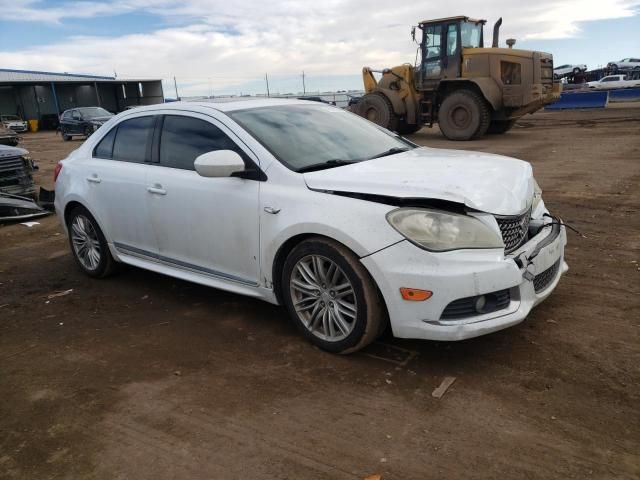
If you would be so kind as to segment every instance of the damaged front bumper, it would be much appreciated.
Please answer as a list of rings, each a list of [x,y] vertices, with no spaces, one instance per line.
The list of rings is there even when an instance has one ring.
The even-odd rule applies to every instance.
[[[436,253],[427,252],[405,240],[361,260],[377,282],[388,308],[393,333],[395,337],[452,341],[475,337],[509,327],[522,322],[533,308],[548,297],[555,288],[562,274],[569,269],[563,258],[566,239],[565,227],[550,223],[540,227],[540,231],[515,251],[507,256],[500,250],[464,250]],[[402,300],[399,290],[402,286],[432,291],[432,297],[425,301],[415,302]]]
[[[0,193],[0,223],[23,221],[48,215],[50,212],[41,207],[32,200],[28,198]]]

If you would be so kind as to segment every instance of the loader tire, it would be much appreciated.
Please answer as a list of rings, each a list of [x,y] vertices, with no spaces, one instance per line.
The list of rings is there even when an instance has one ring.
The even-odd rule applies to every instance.
[[[438,117],[439,126],[444,136],[450,140],[460,141],[464,141],[483,136],[487,131],[490,125],[491,113],[490,108],[482,96],[471,90],[464,89],[453,92],[444,98],[440,106]]]
[[[503,134],[510,130],[515,124],[517,120],[509,120],[503,121],[492,120],[487,130],[486,134]]]
[[[392,104],[384,94],[377,92],[366,94],[361,98],[356,106],[358,115],[363,117],[382,127],[392,131],[397,131],[399,122],[398,117],[394,112]]]

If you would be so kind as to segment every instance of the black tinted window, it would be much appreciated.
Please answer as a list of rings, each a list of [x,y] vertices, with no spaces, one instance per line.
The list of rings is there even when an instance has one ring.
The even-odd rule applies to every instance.
[[[106,159],[112,158],[115,134],[118,127],[111,129],[103,139],[97,145],[94,150],[94,157]]]
[[[164,118],[160,148],[160,165],[168,167],[190,170],[194,170],[194,161],[200,155],[211,151],[222,150],[232,150],[242,154],[238,147],[228,136],[215,126],[205,121],[195,118],[169,115]]]
[[[155,118],[151,116],[136,118],[122,122],[118,125],[113,150],[113,159],[139,163],[145,162],[147,158],[148,145],[151,140]]]

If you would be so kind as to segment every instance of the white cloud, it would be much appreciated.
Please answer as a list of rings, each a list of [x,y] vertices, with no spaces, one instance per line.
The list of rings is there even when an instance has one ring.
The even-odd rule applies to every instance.
[[[386,0],[332,0],[308,2],[286,0],[275,3],[255,0],[236,1],[198,0],[117,0],[110,2],[63,2],[52,5],[38,0],[0,1],[3,19],[32,20],[34,29],[38,28],[38,22],[64,23],[65,19],[97,17],[143,10],[162,16],[169,26],[154,32],[124,35],[111,38],[99,37],[67,38],[57,43],[13,51],[0,51],[0,65],[16,68],[77,72],[108,73],[114,71],[129,76],[171,78],[176,75],[191,93],[202,93],[263,78],[265,71],[274,76],[298,75],[302,69],[310,75],[357,75],[363,65],[382,67],[414,61],[416,47],[410,40],[409,27],[426,18],[435,18],[461,13],[489,19],[490,24],[500,16],[504,17],[501,38],[536,39],[564,38],[579,35],[581,22],[633,16],[640,0],[543,0],[525,5],[506,1],[488,0],[480,4],[467,0],[459,0],[454,7],[443,3],[393,2]],[[490,26],[484,35],[490,36]]]

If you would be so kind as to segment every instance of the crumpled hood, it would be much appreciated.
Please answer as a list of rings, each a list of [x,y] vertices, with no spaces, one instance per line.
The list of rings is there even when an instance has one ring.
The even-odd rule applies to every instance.
[[[531,203],[534,191],[534,181],[531,167],[529,163],[507,157],[485,153],[422,147],[398,154],[344,166],[304,174],[305,183],[310,189],[369,194],[403,198],[435,199],[456,202],[473,209],[498,215],[517,215],[526,210]]]
[[[26,155],[30,152],[24,149],[12,146],[0,145],[0,159],[5,158],[11,157],[22,156]]]

